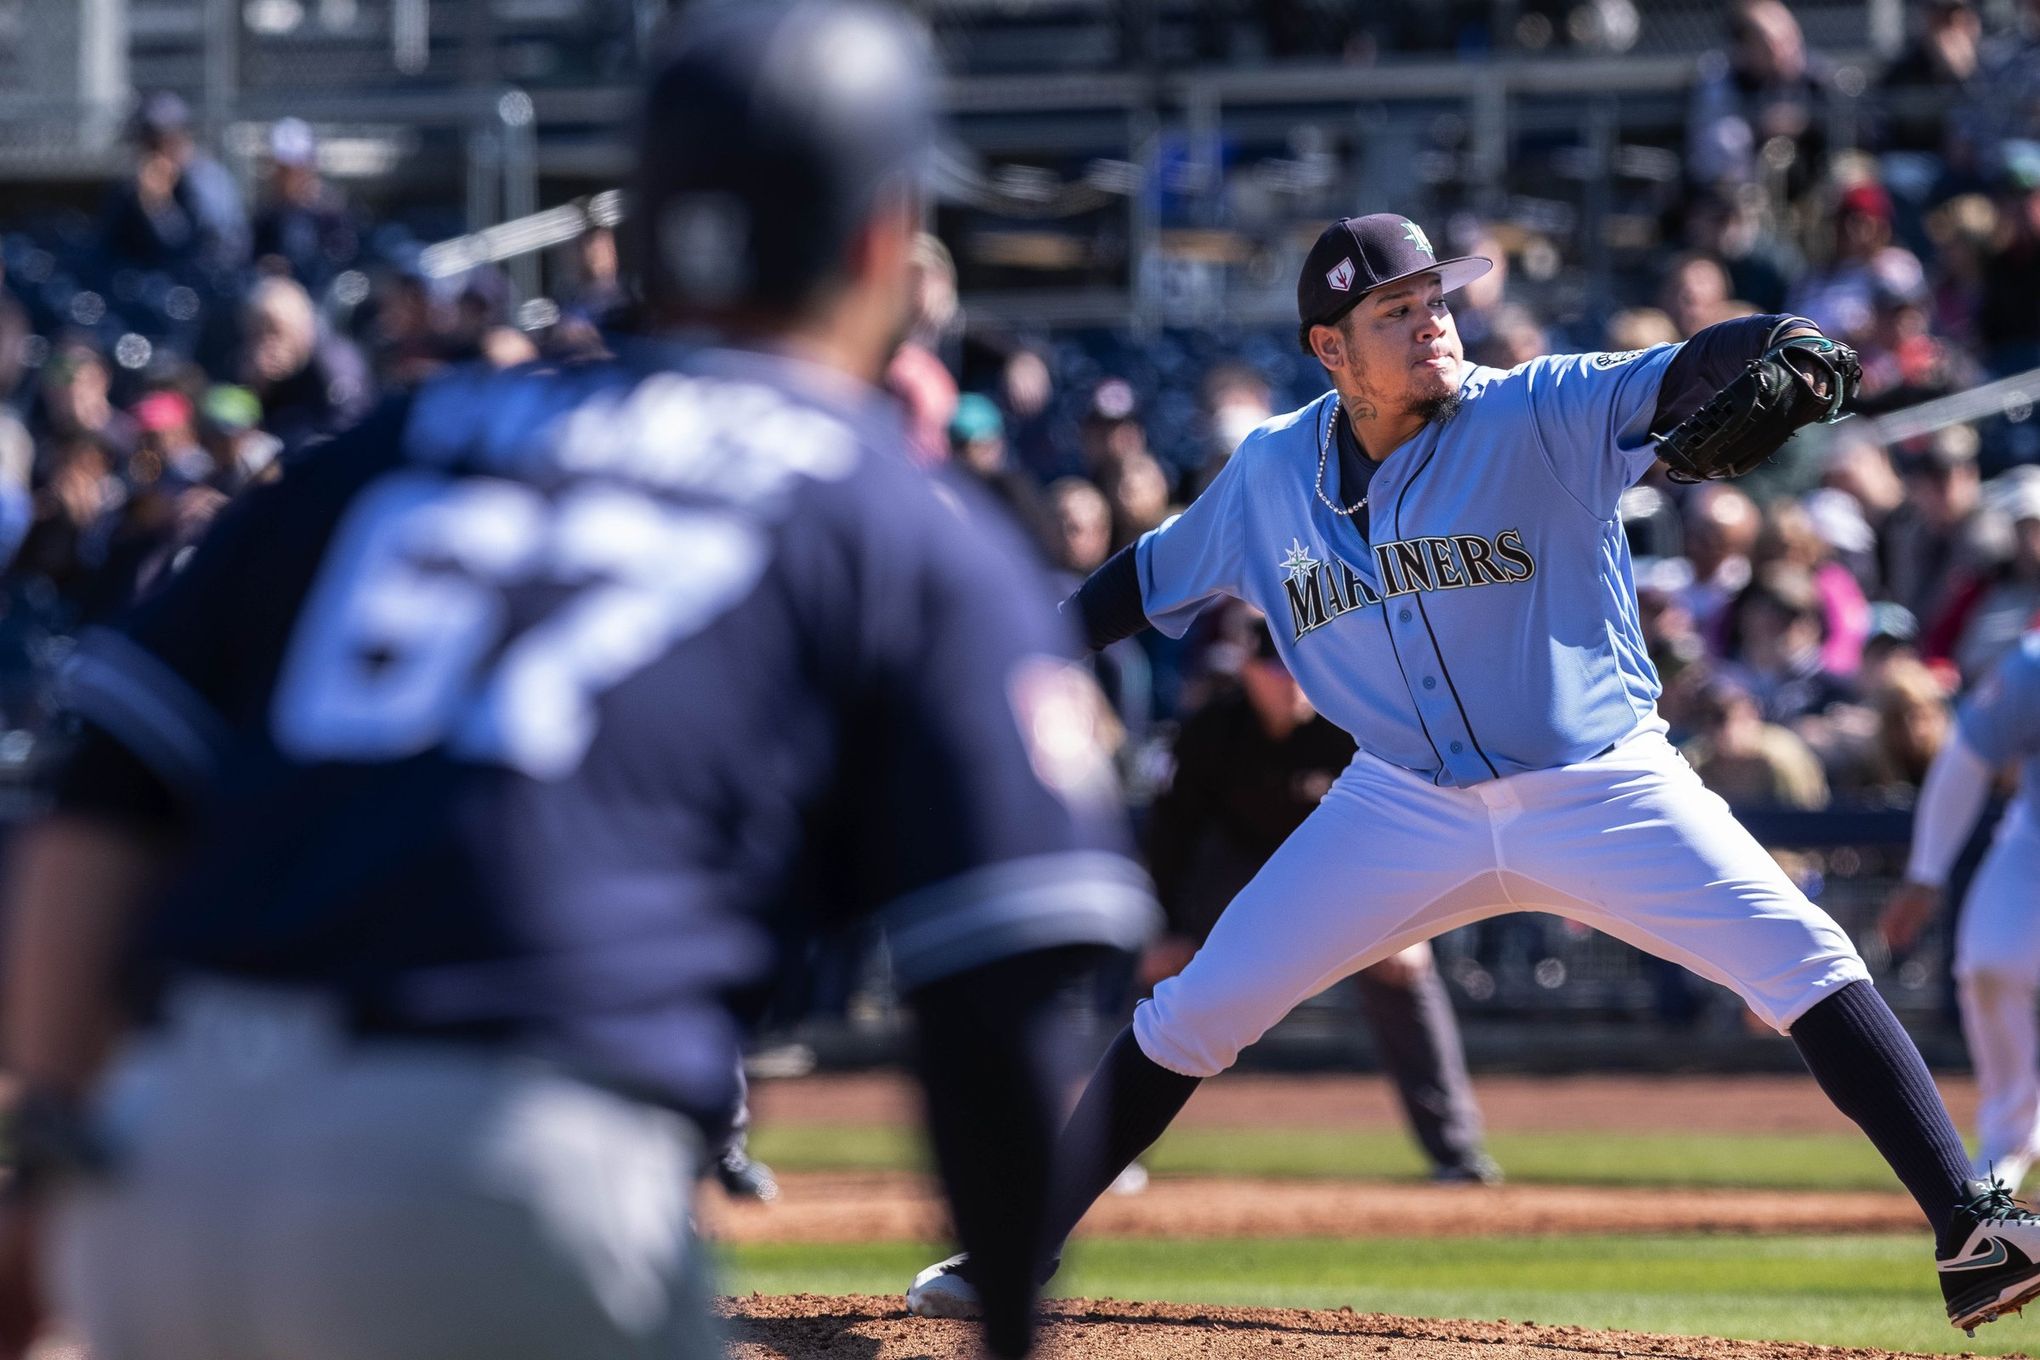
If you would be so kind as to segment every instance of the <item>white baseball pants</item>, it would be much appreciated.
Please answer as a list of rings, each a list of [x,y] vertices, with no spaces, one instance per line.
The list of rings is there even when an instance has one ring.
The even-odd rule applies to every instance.
[[[117,1162],[110,1175],[68,1187],[58,1201],[47,1267],[61,1315],[79,1326],[95,1360],[707,1360],[722,1350],[707,1309],[708,1283],[687,1222],[699,1136],[678,1113],[633,1101],[518,1057],[454,1045],[353,1039],[311,998],[222,988],[185,994],[169,1033],[138,1042],[109,1079],[96,1110]]]
[[[1969,889],[1957,931],[1954,965],[1963,1027],[1979,1086],[1978,1163],[2017,1169],[2040,1155],[2040,818],[2022,799],[2008,810]]]
[[[1419,941],[1484,918],[1518,910],[1551,912],[1593,927],[1735,990],[1763,1020],[1782,1032],[1825,994],[1869,974],[1845,932],[1802,894],[1652,724],[1636,730],[1609,752],[1573,765],[1513,775],[1468,788],[1446,788],[1361,752],[1320,804],[1227,908],[1195,958],[1136,1009],[1133,1025],[1141,1050],[1161,1067],[1189,1076],[1215,1075],[1300,1002],[1350,974]]]

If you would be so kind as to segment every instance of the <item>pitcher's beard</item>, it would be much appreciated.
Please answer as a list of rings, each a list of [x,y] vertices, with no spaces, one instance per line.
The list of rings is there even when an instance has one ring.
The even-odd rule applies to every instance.
[[[1459,392],[1455,391],[1438,396],[1421,399],[1411,407],[1412,411],[1421,416],[1427,424],[1444,424],[1450,421],[1460,408],[1462,400]]]

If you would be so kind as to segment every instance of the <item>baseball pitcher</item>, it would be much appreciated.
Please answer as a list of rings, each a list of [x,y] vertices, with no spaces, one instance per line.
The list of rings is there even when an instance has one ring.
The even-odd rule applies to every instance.
[[[1929,1074],[1846,935],[1801,893],[1668,743],[1643,638],[1617,499],[1661,457],[1679,481],[1739,475],[1767,459],[1796,428],[1837,415],[1859,373],[1854,354],[1791,315],[1736,319],[1647,351],[1540,357],[1506,372],[1467,363],[1446,297],[1493,266],[1484,258],[1439,259],[1418,223],[1384,213],[1333,222],[1312,247],[1298,280],[1299,340],[1329,373],[1332,391],[1251,433],[1208,489],[1186,510],[1102,565],[1069,603],[1095,646],[1152,626],[1176,636],[1214,598],[1242,597],[1267,613],[1282,660],[1319,710],[1354,736],[1359,751],[1319,806],[1232,902],[1188,967],[1156,989],[1106,1055],[1072,1118],[1044,1266],[1117,1167],[1157,1137],[1202,1079],[1220,1072],[1299,1001],[1413,943],[1497,913],[1537,909],[1577,920],[1728,986],[1798,1047],[1823,1089],[1870,1137],[1933,1225],[1949,1320],[1966,1329],[2040,1294],[2040,1225],[1995,1184],[1976,1181]],[[909,1306],[931,1314],[972,1309],[969,1259],[933,1265],[914,1283]]]

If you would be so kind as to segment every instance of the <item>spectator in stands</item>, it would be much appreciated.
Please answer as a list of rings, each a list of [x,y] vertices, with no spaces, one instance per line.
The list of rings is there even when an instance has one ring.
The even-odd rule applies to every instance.
[[[1786,310],[1813,320],[1826,334],[1861,346],[1871,330],[1879,279],[1903,283],[1924,279],[1924,269],[1910,251],[1892,244],[1893,205],[1889,193],[1875,180],[1864,180],[1841,191],[1835,207],[1830,256],[1826,264],[1803,275],[1793,287]]]
[[[1876,737],[1865,766],[1851,774],[1847,792],[1856,800],[1891,805],[1911,805],[1932,760],[1946,740],[1952,725],[1947,693],[1940,680],[1915,658],[1907,657],[1891,663],[1870,699],[1877,716]]]
[[[525,334],[510,323],[513,300],[512,282],[503,269],[490,263],[473,267],[462,276],[453,299],[450,319],[440,337],[444,359],[452,363],[484,362],[501,369],[535,358],[535,347]]]
[[[1689,253],[1674,260],[1666,274],[1661,294],[1661,308],[1673,323],[1679,339],[1689,338],[1698,331],[1728,318],[1733,297],[1730,277],[1720,261],[1707,254]]]
[[[253,224],[253,251],[257,261],[279,260],[287,272],[310,291],[320,291],[338,272],[353,265],[361,248],[354,219],[340,193],[318,174],[316,139],[309,125],[297,118],[284,118],[271,126],[268,141],[270,162],[266,187]]]
[[[1820,595],[1810,574],[1792,563],[1779,561],[1762,566],[1731,608],[1722,673],[1754,699],[1765,721],[1791,726],[1805,717],[1824,717],[1834,706],[1854,700],[1851,686],[1822,666],[1824,626]]]
[[[211,482],[216,470],[212,458],[199,440],[196,415],[189,399],[174,388],[150,392],[134,405],[133,414],[141,434],[137,448],[129,464],[128,479],[132,486],[141,487],[163,482],[173,485],[202,485]]]
[[[1930,272],[1931,309],[1929,314],[1932,331],[1949,342],[1978,353],[1978,323],[1989,287],[1987,262],[1995,246],[1999,228],[1999,214],[1993,200],[1981,193],[1962,193],[1950,199],[1927,215],[1926,229],[1935,249]]]
[[[1818,486],[1807,492],[1799,501],[1826,550],[1829,560],[1847,573],[1856,593],[1866,600],[1878,584],[1878,570],[1876,534],[1856,499],[1847,493],[1831,486]],[[1833,667],[1841,671],[1853,671],[1852,665]],[[1864,617],[1868,618],[1867,604]]]
[[[1870,534],[1867,544],[1836,544],[1841,559],[1854,570],[1867,595],[1882,594],[1885,578],[1881,539],[1883,527],[1905,498],[1906,490],[1883,446],[1846,423],[1835,428],[1823,457],[1822,487],[1845,497]]]
[[[1867,415],[1903,408],[1977,384],[1982,376],[1966,356],[1934,335],[1930,328],[1931,293],[1923,276],[1913,271],[1918,262],[1910,256],[1889,253],[1873,267],[1872,322],[1859,347],[1864,372],[1854,409]]]
[[[1759,575],[1772,563],[1781,563],[1806,576],[1813,586],[1819,609],[1824,640],[1820,649],[1820,667],[1831,675],[1852,676],[1860,664],[1861,648],[1869,633],[1869,604],[1853,573],[1837,560],[1834,550],[1817,525],[1813,514],[1798,501],[1782,499],[1773,502],[1763,511],[1763,524],[1751,559]]]
[[[1149,453],[1142,452],[1129,455],[1107,469],[1100,479],[1100,486],[1111,508],[1113,547],[1115,551],[1162,523],[1169,513],[1169,479],[1160,462]]]
[[[1197,485],[1192,490],[1199,490],[1211,480],[1250,432],[1273,416],[1273,393],[1265,376],[1242,363],[1222,363],[1214,366],[1207,374],[1201,387],[1208,435],[1206,456],[1199,470]]]
[[[1716,655],[1723,646],[1726,614],[1731,603],[1751,579],[1750,557],[1760,529],[1760,517],[1752,500],[1740,490],[1724,483],[1711,483],[1696,489],[1686,502],[1685,547],[1692,569],[1692,581],[1678,592],[1678,602]]]
[[[575,320],[597,330],[608,325],[624,310],[625,302],[618,248],[614,231],[610,227],[594,226],[582,233],[572,245],[573,283],[562,310]]]
[[[1617,312],[1608,321],[1604,335],[1604,348],[1612,352],[1626,352],[1648,348],[1660,344],[1677,343],[1682,337],[1676,325],[1666,313],[1656,307],[1633,307]]]
[[[179,95],[165,91],[144,97],[129,125],[136,156],[133,172],[110,196],[103,238],[109,256],[123,263],[144,269],[199,269],[216,276],[240,267],[248,258],[249,232],[239,190],[226,170],[198,147],[192,135],[190,111]]]
[[[373,355],[376,380],[386,388],[409,391],[449,363],[450,354],[446,335],[448,301],[436,280],[426,276],[415,257],[400,263],[378,279],[374,294],[373,316],[368,342]]]
[[[1704,57],[1688,109],[1688,172],[1697,186],[1750,184],[1758,179],[1760,153],[1773,164],[1784,163],[1795,191],[1818,176],[1825,147],[1821,116],[1829,82],[1823,66],[1808,55],[1797,19],[1781,0],[1737,0],[1727,14],[1728,50]],[[1766,150],[1774,142],[1783,145],[1783,155]]]
[[[1964,120],[1985,156],[1998,155],[2005,140],[2040,140],[2040,0],[2024,0],[2016,20],[2003,32],[1986,40],[1980,62],[1982,73],[1973,86],[1977,97]]]
[[[1708,649],[1676,589],[1670,587],[1663,578],[1682,579],[1677,561],[1667,561],[1640,568],[1637,579],[1640,623],[1648,654],[1664,688],[1658,708],[1672,729],[1671,740],[1678,743],[1697,730],[1697,697],[1708,676]]]
[[[2000,241],[1984,264],[1984,286],[1977,324],[1988,367],[1998,374],[2009,373],[2040,365],[2040,145],[2029,150],[2013,148],[2005,165],[2007,193],[2002,204]]]
[[[1494,267],[1480,278],[1459,288],[1452,296],[1453,319],[1468,357],[1490,341],[1498,314],[1507,300],[1511,270],[1509,249],[1489,225],[1470,213],[1459,213],[1449,218],[1445,228],[1446,248],[1452,256],[1476,256],[1494,261]]]
[[[1048,487],[1047,494],[1056,529],[1055,562],[1060,569],[1081,579],[1102,564],[1112,551],[1111,505],[1096,485],[1082,478],[1068,477],[1057,480]]]
[[[1700,732],[1681,749],[1707,787],[1738,807],[1763,807],[1808,810],[1826,807],[1830,793],[1822,765],[1805,743],[1788,728],[1766,720],[1755,696],[1732,680],[1717,678],[1704,690],[1700,706]]]
[[[230,495],[254,483],[273,479],[280,471],[281,441],[260,427],[262,413],[259,399],[245,387],[221,383],[208,389],[203,400],[201,433],[218,471],[215,484]]]
[[[346,428],[365,414],[373,396],[364,362],[351,344],[325,331],[303,286],[280,276],[260,280],[249,294],[244,313],[243,378],[246,386],[261,402],[268,430],[282,442],[286,455],[295,453],[311,441]]]
[[[1050,564],[1055,561],[1056,531],[1035,481],[1011,465],[1003,418],[995,401],[979,392],[962,394],[950,427],[952,459],[960,469],[983,485],[991,496],[1006,509],[1016,526]]]
[[[85,437],[97,443],[116,469],[123,465],[137,443],[134,421],[111,403],[111,375],[103,356],[83,338],[61,340],[43,367],[38,388],[39,400],[29,416],[29,430],[39,445]]]
[[[953,328],[958,312],[954,262],[949,252],[934,235],[924,232],[917,238],[911,262],[915,303],[907,337],[898,349],[884,377],[884,386],[906,406],[908,431],[920,456],[930,464],[948,458],[948,430],[958,404],[958,384],[938,352]]]
[[[1137,415],[1135,395],[1130,384],[1117,378],[1103,381],[1094,389],[1089,408],[1082,422],[1080,433],[1085,474],[1101,483],[1110,469],[1133,456],[1149,454],[1146,432]]]
[[[118,510],[127,495],[105,445],[91,434],[80,432],[38,442],[38,468],[32,520],[15,562],[15,570],[48,581],[68,612],[75,612],[76,601],[93,569],[103,557],[103,545],[93,541],[97,530]]]
[[[1686,249],[1716,259],[1728,273],[1730,284],[1727,296],[1748,301],[1761,311],[1774,312],[1783,309],[1790,281],[1804,265],[1794,249],[1764,226],[1766,192],[1755,184],[1713,186],[1694,194],[1685,212]]]
[[[1978,70],[1982,48],[1983,24],[1972,0],[1926,0],[1919,29],[1884,72],[1881,84],[1895,98],[1885,129],[1885,144],[1892,149],[1926,152],[1938,151],[1943,145],[1947,102],[1970,91]]]
[[[1528,307],[1510,303],[1497,308],[1491,318],[1487,336],[1478,344],[1468,344],[1466,350],[1469,361],[1507,370],[1550,352],[1551,346],[1547,332]]]
[[[1981,570],[1952,580],[1945,609],[1932,623],[1923,645],[1929,655],[1950,657],[1967,683],[1985,676],[2022,634],[2040,623],[2040,468],[2023,468],[2005,475],[2012,485],[2003,502],[2004,515],[2011,521],[2009,553]]]
[[[1980,522],[1980,480],[1976,463],[1980,439],[1969,425],[1953,425],[1930,435],[1923,450],[1907,454],[1899,463],[1907,494],[1880,529],[1885,598],[1902,606],[1923,623],[1939,617],[1953,576],[1977,574],[1987,560]]]

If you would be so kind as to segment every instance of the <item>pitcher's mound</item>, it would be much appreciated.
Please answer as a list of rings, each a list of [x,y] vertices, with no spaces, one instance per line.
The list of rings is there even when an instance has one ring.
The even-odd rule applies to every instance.
[[[1119,1360],[1230,1360],[1234,1357],[1391,1357],[1398,1360],[1611,1360],[1621,1357],[1667,1357],[1673,1360],[1888,1360],[1896,1353],[1783,1343],[1659,1336],[1523,1323],[1437,1321],[1352,1312],[1238,1308],[1102,1300],[1058,1300],[1045,1305],[1039,1355],[1056,1360],[1103,1357]],[[977,1360],[973,1326],[911,1317],[898,1296],[753,1295],[722,1300],[720,1309],[727,1322],[731,1360]]]

